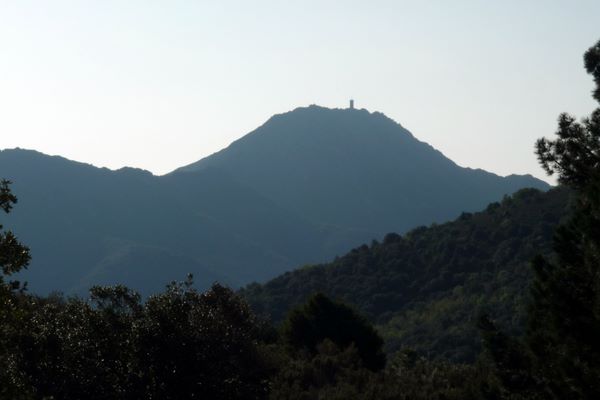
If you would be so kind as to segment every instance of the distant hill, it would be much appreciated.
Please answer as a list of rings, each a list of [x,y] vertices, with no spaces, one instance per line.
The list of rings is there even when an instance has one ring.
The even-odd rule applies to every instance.
[[[462,215],[453,222],[414,229],[404,235],[388,234],[382,241],[358,247],[330,263],[304,267],[284,274],[263,284],[251,284],[240,291],[258,313],[269,316],[278,323],[290,309],[303,302],[314,293],[319,292],[353,305],[375,322],[385,338],[390,350],[409,347],[428,357],[448,359],[454,361],[473,361],[480,350],[480,336],[475,325],[479,314],[486,313],[496,319],[503,329],[515,334],[522,333],[528,288],[532,273],[529,263],[536,254],[552,255],[552,239],[555,227],[569,212],[569,192],[561,188],[545,192],[529,189],[524,189],[498,203],[492,203],[482,212]]]
[[[414,226],[449,220],[464,211],[474,211],[523,187],[549,188],[547,184],[530,176],[501,177],[484,171],[461,168],[427,144],[420,142],[398,124],[381,114],[358,110],[335,110],[312,106],[273,117],[260,127],[220,152],[165,176],[155,176],[146,171],[129,168],[113,171],[25,150],[5,150],[0,152],[0,177],[11,179],[20,202],[5,222],[32,248],[33,263],[24,276],[34,291],[45,292],[55,289],[78,293],[93,283],[124,283],[149,294],[170,280],[183,278],[187,272],[194,272],[199,285],[205,287],[215,280],[234,286],[267,279],[299,265],[326,261],[363,242],[382,237],[387,232],[404,232]]]
[[[273,275],[282,265],[288,268],[309,259],[316,261],[325,256],[318,251],[321,242],[327,242],[328,233],[289,213],[253,191],[230,180],[220,172],[195,174],[191,183],[188,176],[156,177],[145,171],[130,169],[112,171],[24,150],[5,150],[0,153],[0,174],[14,182],[13,188],[20,201],[11,214],[3,218],[4,225],[14,230],[32,249],[33,263],[23,275],[34,291],[45,292],[56,290],[81,292],[94,283],[110,284],[121,283],[130,285],[148,294],[161,289],[169,281],[183,279],[189,271],[195,274],[195,281],[204,288],[216,280],[234,286],[256,279],[264,279]]]

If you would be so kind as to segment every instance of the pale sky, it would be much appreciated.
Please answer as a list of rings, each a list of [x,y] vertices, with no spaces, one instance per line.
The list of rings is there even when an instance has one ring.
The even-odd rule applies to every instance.
[[[0,148],[26,148],[114,169],[129,165],[162,174],[211,154],[264,123],[271,115],[314,103],[328,107],[347,107],[349,98],[355,98],[356,107],[384,113],[461,165],[501,174],[528,173],[545,179],[533,153],[534,139],[554,134],[558,114],[564,110],[582,118],[596,106],[591,98],[592,80],[583,69],[582,54],[600,38],[600,1],[483,1],[264,1],[102,0],[92,1],[0,0]]]

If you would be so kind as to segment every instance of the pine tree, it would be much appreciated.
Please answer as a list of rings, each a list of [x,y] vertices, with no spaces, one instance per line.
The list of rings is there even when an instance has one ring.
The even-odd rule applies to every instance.
[[[538,139],[536,152],[540,163],[550,175],[557,174],[559,183],[573,188],[577,196],[572,217],[557,230],[554,243],[556,259],[536,258],[533,263],[535,274],[532,290],[532,303],[530,307],[527,343],[534,357],[538,379],[557,398],[600,399],[600,107],[588,117],[579,122],[569,114],[560,115],[556,140]],[[593,94],[594,98],[600,102],[600,40],[584,56],[585,68],[594,78],[597,87]]]

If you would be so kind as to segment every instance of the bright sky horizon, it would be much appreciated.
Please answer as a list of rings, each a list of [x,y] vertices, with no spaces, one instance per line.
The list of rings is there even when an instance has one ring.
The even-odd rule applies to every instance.
[[[528,173],[551,182],[538,165],[532,149],[536,138],[554,135],[558,114],[568,112],[579,118],[587,116],[597,105],[590,96],[594,84],[583,68],[582,54],[599,39],[600,2],[596,0],[566,1],[374,1],[314,1],[292,2],[264,1],[115,1],[19,0],[0,3],[0,149],[21,147],[113,169],[129,166],[146,169],[160,175],[214,153],[264,123],[272,115],[312,104],[335,108],[345,108],[352,97],[357,107],[382,112],[462,166],[482,169],[502,175]]]

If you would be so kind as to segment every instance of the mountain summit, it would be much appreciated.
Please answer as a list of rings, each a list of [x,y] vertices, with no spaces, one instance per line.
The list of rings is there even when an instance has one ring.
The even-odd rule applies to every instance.
[[[362,243],[381,238],[388,232],[402,233],[415,226],[450,220],[462,212],[482,210],[487,204],[524,187],[547,188],[548,184],[528,176],[501,177],[484,171],[460,167],[383,114],[354,109],[332,109],[310,106],[272,117],[263,125],[219,152],[164,176],[155,176],[145,171],[127,168],[113,171],[25,150],[0,150],[0,177],[12,180],[20,202],[6,222],[33,250],[32,266],[22,277],[30,282],[32,290],[42,293],[52,290],[81,292],[91,285],[122,283],[147,293],[157,291],[166,283],[192,272],[200,286],[206,286],[217,280],[233,286],[264,280],[301,265],[326,261]]]
[[[260,127],[223,150],[197,162],[177,170],[174,174],[212,169],[221,170],[275,202],[317,223],[365,232],[364,240],[369,240],[389,232],[402,232],[419,225],[450,220],[464,211],[478,211],[493,201],[524,187],[548,189],[548,184],[530,176],[516,176],[502,177],[483,171],[460,167],[429,145],[416,139],[409,131],[382,113],[353,109],[330,109],[312,105],[273,117]]]

